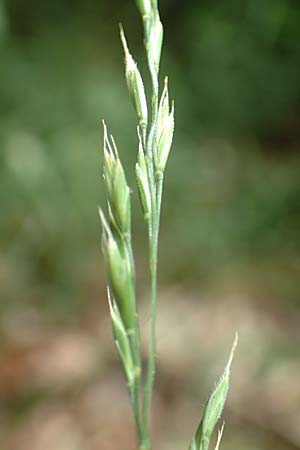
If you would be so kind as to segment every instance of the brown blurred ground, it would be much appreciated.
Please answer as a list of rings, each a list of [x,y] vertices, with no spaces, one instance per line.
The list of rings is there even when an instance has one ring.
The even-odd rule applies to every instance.
[[[224,292],[214,296],[197,292],[186,292],[179,288],[174,287],[161,292],[159,304],[157,378],[153,417],[154,448],[165,450],[186,448],[209,392],[224,366],[235,330],[239,330],[240,340],[233,367],[230,394],[223,418],[226,422],[223,448],[254,448],[261,443],[267,448],[280,449],[300,449],[299,416],[300,395],[298,347],[299,341],[299,322],[295,317],[276,313],[250,300],[245,292]],[[102,304],[87,307],[86,317],[75,326],[52,324],[33,309],[20,311],[3,318],[6,344],[2,346],[0,366],[1,423],[0,434],[2,450],[68,450],[133,449],[135,444],[134,430],[125,387],[112,343],[108,313],[103,299]],[[147,346],[145,331],[149,325],[147,304],[145,300],[140,311],[143,334],[143,349],[145,354]],[[18,406],[18,414],[13,413]]]

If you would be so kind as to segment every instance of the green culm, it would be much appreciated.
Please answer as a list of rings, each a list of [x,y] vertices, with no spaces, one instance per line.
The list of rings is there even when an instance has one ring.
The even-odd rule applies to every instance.
[[[136,0],[142,17],[144,28],[144,42],[151,82],[152,92],[148,103],[141,74],[134,59],[129,51],[123,27],[120,25],[120,34],[125,56],[125,73],[128,90],[137,118],[138,149],[136,167],[136,180],[142,210],[148,233],[150,281],[151,288],[151,327],[147,369],[144,377],[141,362],[140,333],[136,301],[135,272],[131,233],[131,210],[130,191],[114,138],[108,134],[107,128],[104,122],[104,170],[103,175],[107,201],[107,213],[99,211],[103,230],[102,237],[102,245],[108,273],[108,299],[115,345],[122,365],[128,389],[136,427],[139,450],[150,450],[152,446],[150,432],[150,417],[151,403],[155,374],[156,341],[155,337],[157,292],[157,256],[162,194],[165,169],[172,143],[174,130],[174,101],[170,105],[168,89],[168,79],[165,78],[163,89],[159,99],[159,72],[163,35],[163,29],[158,10],[157,0]],[[229,360],[224,372],[208,400],[198,428],[189,445],[189,450],[207,450],[212,435],[224,407],[228,389],[230,367],[237,342],[237,337],[233,345]],[[218,450],[223,432],[223,426],[219,431],[215,450]],[[148,114],[148,104],[150,104],[150,114]]]

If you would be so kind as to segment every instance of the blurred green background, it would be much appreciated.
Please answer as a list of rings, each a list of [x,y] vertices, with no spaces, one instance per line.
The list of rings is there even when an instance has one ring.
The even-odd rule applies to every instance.
[[[158,450],[186,448],[208,394],[225,361],[236,328],[240,333],[240,347],[237,354],[226,417],[223,450],[279,450],[300,449],[299,285],[300,275],[300,3],[294,0],[200,1],[160,0],[160,10],[166,33],[160,76],[169,75],[170,92],[176,103],[176,131],[174,145],[167,169],[162,218],[160,257],[160,303],[158,375],[153,428]],[[105,274],[100,247],[100,230],[96,206],[103,203],[101,118],[105,119],[117,142],[132,188],[137,144],[134,114],[127,94],[121,46],[118,37],[118,22],[123,22],[132,51],[149,87],[142,45],[142,25],[133,0],[53,0],[47,3],[36,0],[0,0],[0,178],[1,182],[0,245],[0,450],[64,450],[133,449],[133,429],[125,390],[113,349],[105,293]],[[145,229],[133,188],[135,248],[145,355],[149,320],[147,292],[147,255]]]

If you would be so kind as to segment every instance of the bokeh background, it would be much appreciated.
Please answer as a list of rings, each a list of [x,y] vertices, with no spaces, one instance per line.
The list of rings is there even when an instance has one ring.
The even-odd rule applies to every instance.
[[[209,393],[224,366],[235,331],[239,330],[240,342],[233,368],[232,385],[224,416],[226,423],[223,450],[300,450],[300,334],[299,329],[300,227],[300,3],[295,0],[200,0],[160,0],[161,15],[166,31],[161,75],[169,75],[171,96],[176,99],[176,136],[166,175],[160,246],[160,284],[158,338],[158,373],[154,403],[153,430],[156,450],[186,449]],[[122,52],[118,37],[118,21],[124,24],[129,43],[149,86],[142,44],[142,25],[133,0],[50,0],[0,0],[0,246],[0,450],[133,450],[134,430],[125,387],[113,347],[105,291],[105,273],[100,248],[100,229],[96,206],[103,203],[101,133],[100,123],[104,116],[117,141],[130,183],[134,188],[134,163],[137,146],[134,116],[125,86]],[[143,334],[143,351],[146,356],[149,315],[147,256],[145,229],[133,188],[135,246],[140,315]]]

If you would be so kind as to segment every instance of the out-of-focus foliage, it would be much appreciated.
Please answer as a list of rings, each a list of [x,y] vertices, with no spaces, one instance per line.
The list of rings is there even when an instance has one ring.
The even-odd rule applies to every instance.
[[[278,288],[286,287],[288,296],[295,299],[298,291],[292,279],[299,266],[299,185],[298,181],[300,122],[300,8],[297,3],[286,0],[241,3],[235,0],[223,2],[178,2],[169,0],[160,4],[167,31],[162,73],[167,67],[177,106],[177,129],[175,147],[169,166],[162,234],[162,265],[167,280],[204,281],[237,266],[244,269],[263,268],[271,272],[274,265],[281,276],[268,280],[269,289],[274,281]],[[44,4],[34,0],[26,2],[12,0],[1,4],[1,79],[0,88],[1,186],[1,225],[2,263],[5,275],[2,285],[4,302],[32,300],[53,306],[81,301],[83,261],[97,255],[99,238],[96,208],[101,196],[100,119],[105,117],[121,145],[122,158],[132,164],[135,154],[134,117],[128,100],[122,72],[122,53],[117,34],[117,22],[122,20],[126,23],[134,52],[139,56],[141,52],[138,33],[142,32],[134,2],[75,1],[71,3],[59,0]]]
[[[196,7],[187,8],[181,17],[183,31],[180,35],[181,53],[186,69],[188,80],[188,88],[192,91],[197,117],[203,126],[216,127],[224,131],[244,136],[248,133],[261,137],[274,136],[278,133],[287,134],[289,139],[293,138],[293,130],[299,136],[299,129],[292,129],[299,121],[299,103],[300,87],[298,82],[300,74],[300,49],[299,38],[300,8],[297,2],[282,0],[240,2],[236,0],[222,2],[198,2]]]

